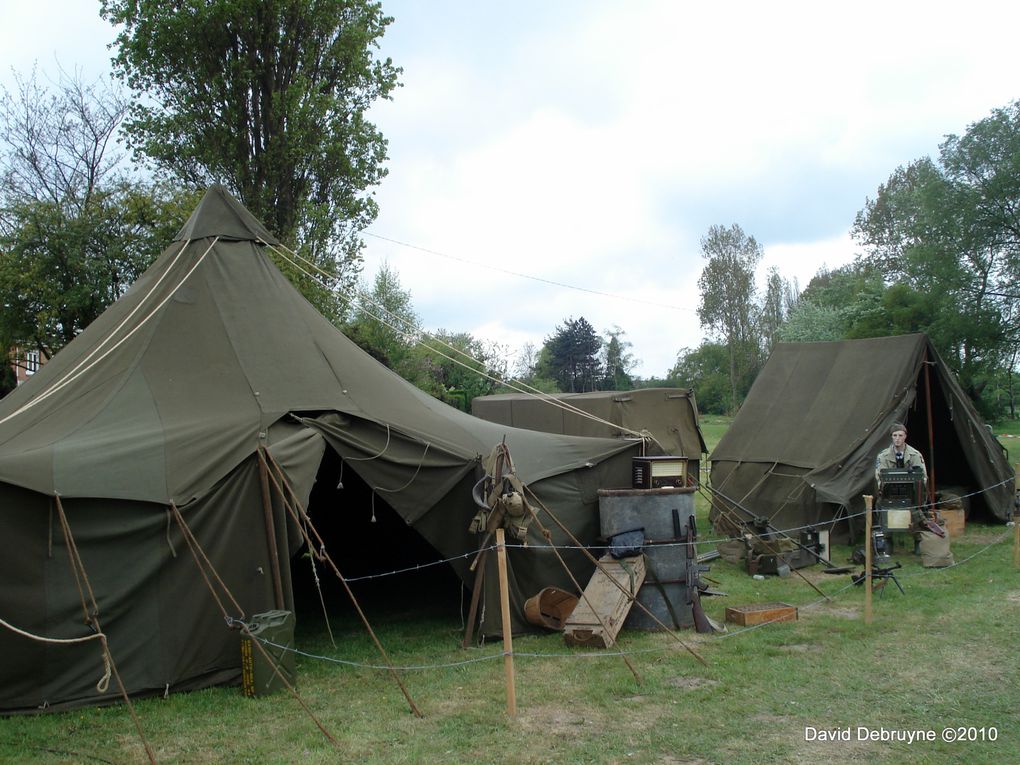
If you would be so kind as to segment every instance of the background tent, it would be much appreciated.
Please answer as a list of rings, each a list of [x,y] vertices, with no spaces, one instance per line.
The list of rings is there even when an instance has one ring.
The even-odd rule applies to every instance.
[[[101,622],[129,693],[148,693],[200,687],[239,678],[239,634],[226,628],[171,515],[172,502],[180,511],[247,615],[293,604],[288,560],[302,541],[276,496],[266,508],[257,455],[261,446],[277,459],[298,494],[307,501],[326,449],[334,450],[348,468],[445,557],[466,554],[480,542],[466,530],[474,510],[469,490],[481,475],[480,460],[505,438],[521,479],[585,541],[597,537],[597,488],[627,485],[633,443],[542,434],[488,423],[453,409],[411,386],[356,347],[300,296],[269,258],[278,242],[221,187],[210,189],[175,241],[128,292],[0,406],[0,618],[25,631],[56,639],[86,635],[79,595],[59,521],[58,496],[98,601]],[[102,668],[95,642],[75,647],[45,645],[0,628],[0,712],[99,702],[116,696],[94,689]],[[551,552],[512,549],[509,553],[514,623],[523,626],[523,601],[545,585],[571,586]],[[488,607],[483,631],[496,633],[499,607]],[[467,579],[467,558],[453,565]],[[316,512],[352,512],[341,505]],[[583,558],[571,557],[583,577]]]
[[[909,430],[909,443],[921,451],[937,488],[951,487],[958,492],[972,494],[971,506],[977,514],[1005,520],[1013,504],[1013,470],[1000,446],[925,335],[914,335],[834,342],[778,344],[751,389],[732,424],[711,455],[711,486],[781,529],[831,521],[842,513],[863,511],[861,495],[874,492],[874,469],[877,453],[888,444],[891,424],[902,421]],[[720,528],[719,504],[712,511],[713,522]]]
[[[697,459],[708,451],[699,426],[697,406],[693,391],[681,388],[649,388],[630,391],[611,391],[546,395],[516,394],[502,394],[476,397],[471,402],[472,415],[493,422],[550,433],[617,438],[634,437],[634,433],[647,430],[661,446],[663,453]],[[557,405],[558,400],[598,419],[591,418]]]

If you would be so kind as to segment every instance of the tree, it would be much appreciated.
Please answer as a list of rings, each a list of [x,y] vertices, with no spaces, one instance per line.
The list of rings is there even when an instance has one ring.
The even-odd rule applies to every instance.
[[[401,71],[388,59],[378,60],[372,52],[392,19],[383,15],[380,4],[369,0],[210,0],[206,2],[166,3],[155,0],[101,0],[102,17],[119,27],[114,69],[135,94],[127,126],[132,147],[162,170],[188,183],[205,186],[212,180],[222,181],[274,233],[335,277],[332,286],[345,294],[355,286],[360,265],[361,231],[376,218],[377,205],[368,191],[385,176],[386,140],[365,115],[375,100],[388,98]],[[332,289],[309,295],[321,310],[339,320],[347,309],[344,301],[331,300]]]
[[[84,329],[149,266],[162,247],[182,225],[195,197],[135,179],[116,149],[116,138],[127,103],[117,90],[100,82],[86,84],[78,76],[62,73],[51,91],[41,86],[34,71],[28,79],[16,75],[16,90],[0,93],[0,346],[6,351],[16,344],[37,350],[47,359]]]
[[[761,347],[761,358],[768,356],[776,342],[780,340],[780,331],[798,301],[798,291],[796,281],[791,282],[781,276],[777,268],[773,266],[768,271],[765,294],[763,298],[757,324]]]
[[[571,317],[566,320],[562,326],[558,326],[553,335],[545,339],[543,352],[540,356],[538,373],[540,377],[554,379],[562,392],[584,392],[597,390],[599,384],[605,375],[600,357],[603,342],[590,323],[582,317],[575,320]]]
[[[371,289],[359,288],[359,299],[351,320],[343,329],[348,337],[380,362],[397,372],[406,371],[405,366],[420,332],[420,319],[413,309],[411,292],[403,288],[398,273],[385,262],[375,276]]]
[[[538,349],[530,342],[525,342],[515,360],[512,372],[514,379],[532,388],[545,393],[557,393],[559,389],[555,381],[547,377],[541,376],[540,370],[549,368],[548,358],[549,354],[546,345]],[[510,392],[514,390],[508,387],[497,392]]]
[[[606,390],[631,390],[634,386],[633,380],[630,373],[637,363],[630,351],[632,343],[620,339],[626,334],[619,326],[615,326],[605,332],[606,338],[603,351],[603,360],[604,376],[601,387]]]
[[[729,352],[725,345],[705,341],[696,349],[685,348],[679,352],[676,363],[669,373],[669,378],[675,385],[692,388],[695,392],[699,412],[713,414],[727,414],[730,410]],[[752,380],[747,379],[741,382],[740,391],[741,396],[746,395]]]
[[[868,261],[879,268],[889,283],[899,282],[923,297],[931,322],[923,327],[978,404],[983,388],[1004,364],[1008,364],[1020,342],[1020,328],[1005,318],[1015,314],[1020,297],[1015,287],[1020,268],[1020,101],[970,125],[963,136],[950,136],[940,147],[938,162],[925,158],[897,169],[857,216],[853,235],[866,249]]]
[[[777,334],[777,340],[784,342],[809,342],[836,341],[844,338],[844,318],[838,309],[806,300],[800,300],[792,310]]]
[[[452,333],[441,329],[425,339],[417,348],[414,357],[414,373],[408,379],[430,394],[464,411],[470,411],[470,405],[473,398],[495,393],[501,386],[498,381],[505,379],[508,373],[507,349],[499,344],[476,339],[469,333]]]
[[[755,270],[763,255],[763,248],[754,238],[744,233],[739,225],[734,224],[728,228],[715,224],[701,241],[702,252],[706,262],[698,282],[701,297],[698,312],[701,325],[709,330],[710,334],[723,340],[729,355],[730,411],[734,411],[739,401],[737,391],[739,378],[758,366],[758,342],[754,330],[756,297]]]

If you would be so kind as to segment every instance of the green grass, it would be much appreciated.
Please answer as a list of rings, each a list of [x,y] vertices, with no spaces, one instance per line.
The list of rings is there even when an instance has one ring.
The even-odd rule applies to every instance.
[[[337,750],[287,694],[247,700],[237,688],[220,688],[136,702],[136,710],[161,763],[363,762],[368,763],[734,763],[866,762],[871,763],[1002,763],[1014,761],[1020,729],[1020,680],[1014,648],[1020,614],[1020,572],[1013,568],[1009,541],[992,546],[964,565],[945,571],[922,570],[912,555],[901,556],[904,595],[893,589],[874,600],[874,624],[863,623],[861,588],[843,589],[850,578],[825,576],[815,567],[803,572],[835,599],[826,603],[797,576],[756,581],[734,566],[716,560],[709,575],[729,597],[706,599],[708,614],[721,622],[726,606],[783,600],[800,607],[799,621],[723,635],[680,635],[709,662],[704,667],[666,634],[623,632],[620,643],[642,679],[638,684],[619,656],[596,656],[566,648],[558,634],[517,638],[514,652],[547,656],[516,658],[518,716],[506,716],[502,660],[402,673],[407,687],[426,717],[416,718],[387,672],[298,658],[301,696],[340,743]],[[124,707],[0,719],[0,763],[145,762],[145,757]],[[457,617],[377,612],[373,624],[397,665],[443,665],[499,653],[498,644],[465,651],[457,646],[462,631]],[[821,743],[804,741],[805,726],[942,730],[947,726],[997,727],[998,742],[901,744],[884,742]],[[340,649],[333,649],[319,623],[311,616],[298,634],[301,649],[364,663],[379,663],[374,647],[358,624],[350,620],[334,625]],[[972,525],[953,549],[958,561],[983,549],[1006,530]]]
[[[922,569],[914,556],[901,553],[903,596],[893,587],[875,600],[873,624],[863,622],[863,589],[850,586],[848,576],[827,576],[816,566],[802,572],[834,599],[828,603],[797,576],[756,581],[739,568],[717,560],[707,575],[728,597],[705,599],[708,615],[722,622],[726,606],[782,601],[799,607],[799,620],[720,635],[680,634],[709,664],[703,667],[668,634],[623,631],[619,644],[641,677],[638,683],[620,657],[567,648],[558,634],[519,637],[514,641],[518,715],[507,717],[503,666],[497,643],[463,651],[458,645],[463,629],[455,608],[388,611],[378,604],[365,604],[380,638],[396,665],[436,665],[436,669],[403,671],[404,682],[425,717],[416,718],[388,672],[298,657],[298,674],[301,696],[339,743],[335,748],[287,693],[256,699],[243,698],[238,688],[219,688],[135,702],[136,713],[161,763],[472,763],[648,763],[659,765],[782,763],[959,763],[996,765],[1016,761],[1020,740],[1020,674],[1014,648],[1020,625],[1020,571],[1012,563],[1011,532],[1003,527],[969,524],[965,536],[952,546],[958,567],[939,571]],[[0,763],[138,763],[147,761],[125,707],[0,719]],[[999,740],[968,743],[810,742],[803,735],[806,727],[940,731],[949,726],[996,727]],[[365,664],[379,664],[378,654],[359,623],[347,617],[333,621],[338,647],[334,650],[317,615],[303,616],[296,641],[302,650]],[[703,418],[712,447],[725,428],[725,418]],[[847,558],[849,548],[835,548],[834,560]],[[495,659],[467,664],[458,663],[488,656]]]

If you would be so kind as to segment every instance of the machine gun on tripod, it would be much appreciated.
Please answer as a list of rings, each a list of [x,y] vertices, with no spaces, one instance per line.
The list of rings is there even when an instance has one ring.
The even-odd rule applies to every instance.
[[[891,566],[882,566],[873,562],[871,576],[873,587],[880,590],[880,599],[884,593],[885,584],[890,580],[894,583],[901,593],[906,594],[893,571],[902,567],[902,563],[898,562]],[[853,576],[852,581],[854,585],[862,585],[865,581],[868,573],[862,570],[859,574]],[[874,585],[875,580],[880,580],[882,584]]]

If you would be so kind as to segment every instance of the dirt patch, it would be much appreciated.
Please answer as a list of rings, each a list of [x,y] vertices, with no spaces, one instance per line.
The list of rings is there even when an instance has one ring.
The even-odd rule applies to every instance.
[[[869,747],[868,742],[844,741],[836,743],[801,740],[795,748],[795,753],[791,761],[809,763],[831,762],[835,759],[842,763],[869,762],[874,761],[876,752],[873,751],[874,743]]]
[[[1020,590],[1016,591],[1013,591],[1006,594],[1005,598],[1007,602],[1016,604],[1020,604]]]
[[[962,544],[987,545],[997,543],[1003,541],[1011,536],[1009,532],[983,531],[969,531],[962,537],[954,537],[951,542]]]
[[[711,765],[708,761],[698,758],[691,759],[683,758],[679,758],[673,755],[667,754],[654,761],[654,765]]]
[[[592,710],[575,711],[552,705],[543,705],[520,710],[516,719],[518,724],[524,731],[547,734],[577,735],[579,732],[597,729],[605,723],[604,717]]]
[[[666,681],[667,685],[676,688],[688,690],[693,690],[711,687],[719,685],[719,681],[715,680],[697,677],[685,677],[681,676],[672,678]]]
[[[842,607],[831,607],[817,610],[816,609],[815,614],[821,616],[833,616],[838,618],[851,619],[857,620],[861,618],[861,612],[858,608]]]

